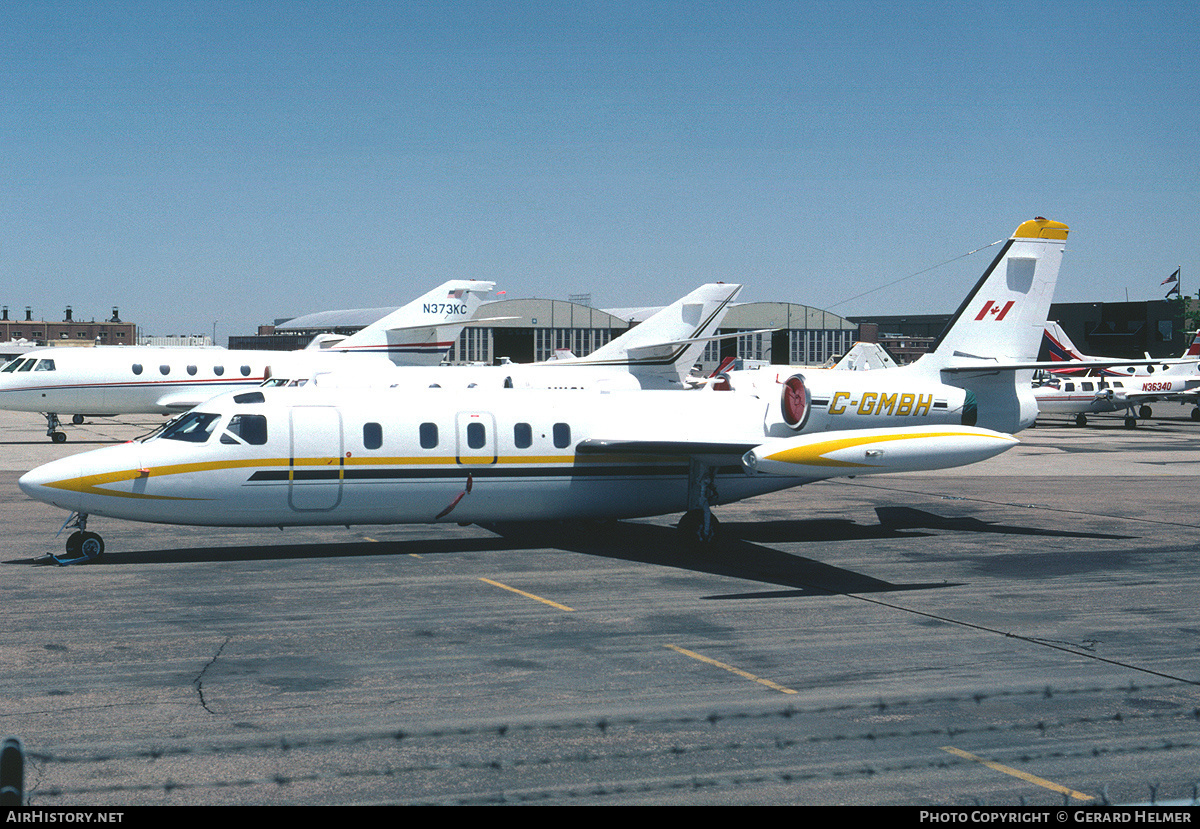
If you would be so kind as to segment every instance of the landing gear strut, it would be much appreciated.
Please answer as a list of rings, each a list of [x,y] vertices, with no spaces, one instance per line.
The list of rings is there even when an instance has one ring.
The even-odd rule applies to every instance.
[[[62,425],[56,413],[45,413],[47,424],[47,434],[54,443],[61,443],[65,442],[67,437],[65,432],[59,431]]]
[[[681,539],[687,545],[704,547],[711,546],[718,537],[719,522],[711,511],[711,505],[718,503],[719,497],[715,482],[715,467],[707,465],[693,459],[690,464],[688,490],[688,509],[677,524]]]
[[[87,531],[86,527],[88,515],[84,513],[72,513],[58,534],[67,529],[76,529],[69,536],[65,545],[66,556],[48,555],[60,566],[98,561],[103,555],[105,546],[102,537],[96,533]]]

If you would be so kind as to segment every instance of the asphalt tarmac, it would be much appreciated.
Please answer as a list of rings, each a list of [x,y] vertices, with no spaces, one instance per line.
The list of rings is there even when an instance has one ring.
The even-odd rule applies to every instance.
[[[1200,634],[1197,493],[1200,429],[1183,407],[1160,404],[1163,416],[1127,431],[1118,417],[1095,416],[1085,428],[1051,420],[1021,434],[1022,445],[998,458],[962,470],[829,481],[716,509],[726,540],[705,555],[682,550],[673,537],[674,516],[595,527],[560,526],[517,539],[456,525],[253,530],[171,527],[92,519],[108,546],[102,563],[58,568],[40,557],[62,550],[64,513],[23,497],[15,479],[41,462],[141,435],[162,419],[130,417],[67,426],[68,443],[50,444],[37,415],[0,412],[0,514],[3,522],[0,734],[20,737],[27,751],[26,801],[43,807],[217,804],[890,804],[975,807],[1193,802],[1200,777]]]

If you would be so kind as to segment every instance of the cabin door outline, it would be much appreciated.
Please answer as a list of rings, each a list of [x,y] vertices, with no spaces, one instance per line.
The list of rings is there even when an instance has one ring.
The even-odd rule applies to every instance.
[[[288,502],[292,510],[299,512],[333,510],[341,503],[344,467],[344,447],[341,414],[336,407],[298,406],[290,409],[290,448]]]

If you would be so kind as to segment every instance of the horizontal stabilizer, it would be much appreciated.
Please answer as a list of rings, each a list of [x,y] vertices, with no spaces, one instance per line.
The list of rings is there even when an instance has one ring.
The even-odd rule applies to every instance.
[[[1013,363],[991,362],[977,358],[974,362],[963,362],[940,369],[946,373],[989,372],[1031,370],[1056,370],[1064,367],[1064,361],[1036,361]],[[1119,366],[1135,366],[1158,365],[1165,367],[1174,365],[1197,364],[1200,360],[1192,359],[1166,358],[1168,359],[1116,360],[1076,360],[1069,363],[1072,368],[1085,369],[1093,368],[1098,369]]]
[[[630,354],[639,357],[649,356],[655,349],[666,351],[685,345],[710,342],[763,333],[772,333],[781,329],[775,328],[766,328],[747,331],[739,331],[702,337],[696,337],[674,340],[667,342],[633,346],[629,347]]]

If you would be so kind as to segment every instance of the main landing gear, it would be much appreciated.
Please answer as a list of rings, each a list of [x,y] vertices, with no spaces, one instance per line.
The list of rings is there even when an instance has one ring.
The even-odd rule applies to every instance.
[[[66,441],[67,437],[65,432],[60,431],[62,424],[56,413],[44,413],[47,423],[47,434],[54,443],[62,443]]]
[[[105,546],[102,538],[98,533],[86,531],[87,513],[72,513],[58,533],[68,529],[76,530],[69,535],[65,545],[66,556],[46,555],[60,566],[98,561],[103,555]]]
[[[719,523],[711,511],[711,506],[717,503],[719,497],[715,482],[715,468],[692,459],[689,470],[688,499],[688,509],[677,524],[681,541],[686,545],[694,547],[710,547],[717,541],[719,532]]]
[[[55,443],[64,443],[67,439],[66,433],[60,430],[63,424],[56,413],[44,413],[47,423],[47,436]],[[84,415],[78,414],[72,415],[72,423],[75,425],[80,425],[84,423]]]

